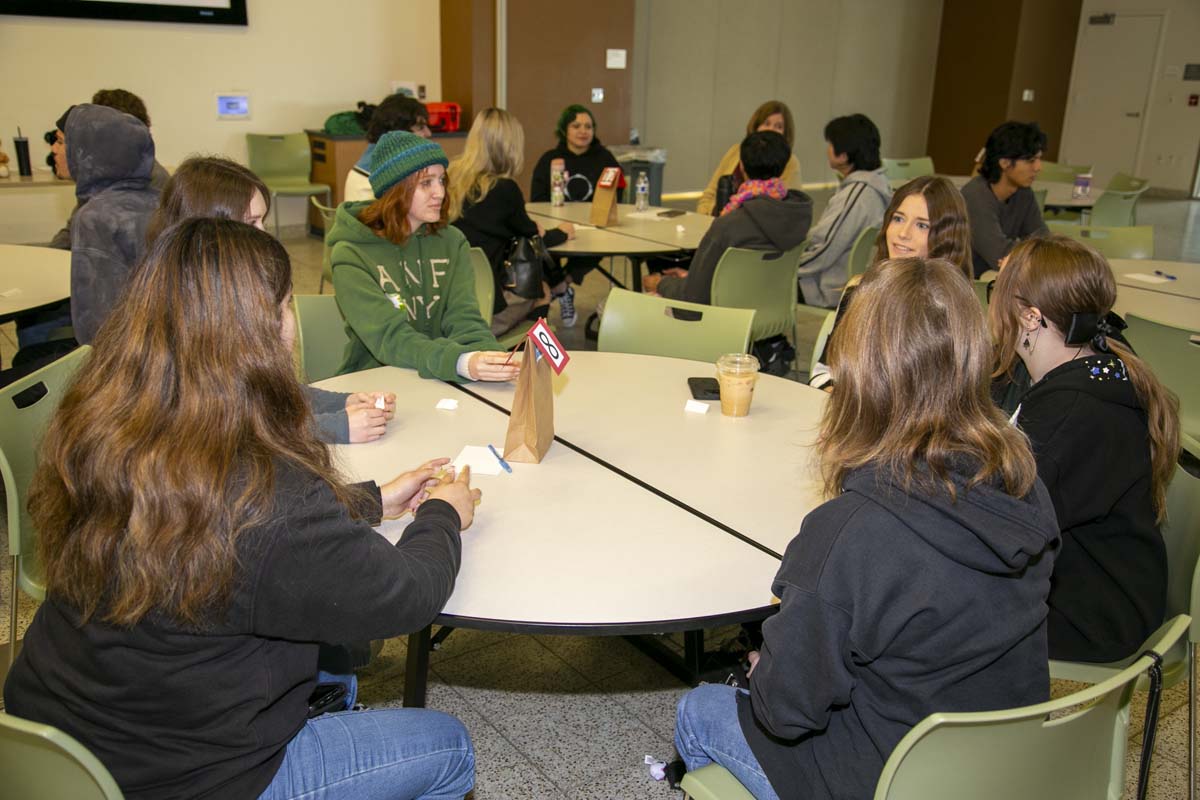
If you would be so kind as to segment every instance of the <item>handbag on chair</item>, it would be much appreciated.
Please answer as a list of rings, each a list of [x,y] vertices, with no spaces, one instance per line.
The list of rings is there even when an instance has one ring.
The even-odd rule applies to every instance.
[[[503,264],[504,272],[504,289],[524,299],[537,299],[543,297],[543,284],[546,272],[554,267],[540,237],[515,237]]]

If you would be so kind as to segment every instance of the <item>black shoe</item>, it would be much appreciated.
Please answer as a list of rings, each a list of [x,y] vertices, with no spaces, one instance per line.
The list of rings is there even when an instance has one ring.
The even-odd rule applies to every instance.
[[[665,768],[665,779],[671,789],[677,790],[681,790],[680,784],[687,771],[685,762],[678,758],[668,763]]]

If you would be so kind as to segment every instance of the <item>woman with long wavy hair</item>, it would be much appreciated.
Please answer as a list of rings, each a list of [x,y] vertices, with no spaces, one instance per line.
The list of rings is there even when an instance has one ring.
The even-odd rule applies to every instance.
[[[870,797],[892,749],[912,726],[934,711],[971,711],[1012,707],[1046,700],[1049,693],[1045,602],[1058,534],[1050,499],[1039,481],[1027,440],[990,401],[988,385],[992,349],[979,304],[957,265],[937,260],[904,259],[880,263],[868,270],[831,346],[837,387],[826,404],[817,448],[828,500],[808,514],[787,550],[771,590],[780,600],[779,611],[763,624],[763,648],[751,656],[750,691],[717,684],[698,687],[679,702],[675,746],[690,770],[721,762],[759,799]]]
[[[1129,656],[1164,621],[1167,568],[1165,545],[1158,528],[1165,513],[1165,495],[1179,455],[1178,399],[1157,380],[1150,368],[1116,337],[1124,322],[1110,313],[1116,298],[1116,281],[1106,259],[1085,245],[1061,235],[1022,241],[1012,251],[995,284],[989,311],[997,355],[994,377],[1002,378],[1023,364],[1033,385],[1020,397],[1013,419],[1032,441],[1039,472],[1053,500],[1064,544],[1051,583],[1049,628],[1051,658],[1108,663]]]
[[[111,772],[127,797],[203,796],[288,798],[323,789],[326,797],[462,797],[472,785],[474,756],[465,728],[451,716],[418,709],[347,712],[308,718],[319,643],[391,637],[427,626],[450,596],[461,557],[460,529],[470,526],[474,507],[468,472],[433,486],[433,474],[446,460],[434,460],[385,484],[344,485],[317,433],[292,365],[291,269],[285,250],[272,237],[240,222],[192,218],[163,231],[95,339],[95,349],[66,392],[45,436],[29,499],[48,590],[4,689],[8,712],[64,729],[90,749]],[[412,508],[417,517],[394,547],[369,525]]]

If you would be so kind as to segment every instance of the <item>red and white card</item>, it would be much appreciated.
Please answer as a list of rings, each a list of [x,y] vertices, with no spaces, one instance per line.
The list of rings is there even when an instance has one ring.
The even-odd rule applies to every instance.
[[[570,359],[570,356],[552,331],[545,323],[545,319],[541,319],[528,331],[527,335],[540,352],[550,363],[556,374],[560,374]]]

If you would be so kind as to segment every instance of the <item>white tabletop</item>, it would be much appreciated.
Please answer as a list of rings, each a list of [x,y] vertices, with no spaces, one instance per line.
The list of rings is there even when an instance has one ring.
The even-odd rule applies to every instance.
[[[578,351],[555,382],[555,427],[556,435],[781,555],[807,513],[821,503],[820,484],[813,465],[811,447],[826,400],[824,392],[790,380],[760,374],[749,416],[742,418],[723,417],[719,402],[708,402],[709,412],[700,415],[683,411],[690,396],[687,377],[715,377],[713,364],[650,356]],[[513,398],[513,387],[501,384],[472,383],[464,388],[509,409]]]
[[[556,441],[540,465],[512,463],[513,474],[475,475],[472,482],[484,495],[473,526],[463,534],[463,562],[454,593],[442,614],[448,624],[464,624],[465,619],[486,621],[481,626],[617,628],[645,625],[659,630],[700,628],[696,620],[726,617],[771,605],[770,587],[779,561],[633,481]],[[432,457],[454,457],[465,444],[503,446],[508,416],[446,383],[421,379],[411,370],[386,367],[330,379],[318,385],[331,390],[395,391],[398,411],[385,436],[375,443],[334,447],[338,461],[351,478],[384,481]],[[380,532],[396,538],[405,521],[385,523]],[[450,411],[434,409],[440,398],[458,399],[458,409]]]
[[[0,319],[4,319],[13,314],[30,310],[66,299],[70,296],[70,251],[43,247],[0,244]]]
[[[1109,259],[1117,280],[1118,292],[1114,310],[1123,316],[1132,313],[1158,322],[1192,330],[1200,330],[1200,264],[1157,260]],[[1152,280],[1163,276],[1154,275],[1156,269],[1176,278],[1158,283]],[[1136,276],[1147,276],[1150,280]]]
[[[670,217],[658,216],[664,212],[676,213],[663,207],[652,207],[644,212],[638,212],[633,204],[618,204],[617,225],[606,228],[606,230],[651,241],[668,247],[672,250],[695,250],[711,225],[713,217],[690,212]],[[567,203],[557,207],[547,202],[526,204],[527,213],[547,219],[566,221],[578,224],[590,225],[591,203]]]
[[[1194,263],[1147,259],[1108,259],[1119,286],[1133,288],[1200,301],[1200,264]]]
[[[629,255],[633,256],[659,254],[673,252],[679,248],[646,239],[629,236],[611,229],[604,229],[587,227],[577,229],[575,238],[548,249],[552,252],[561,255]]]

